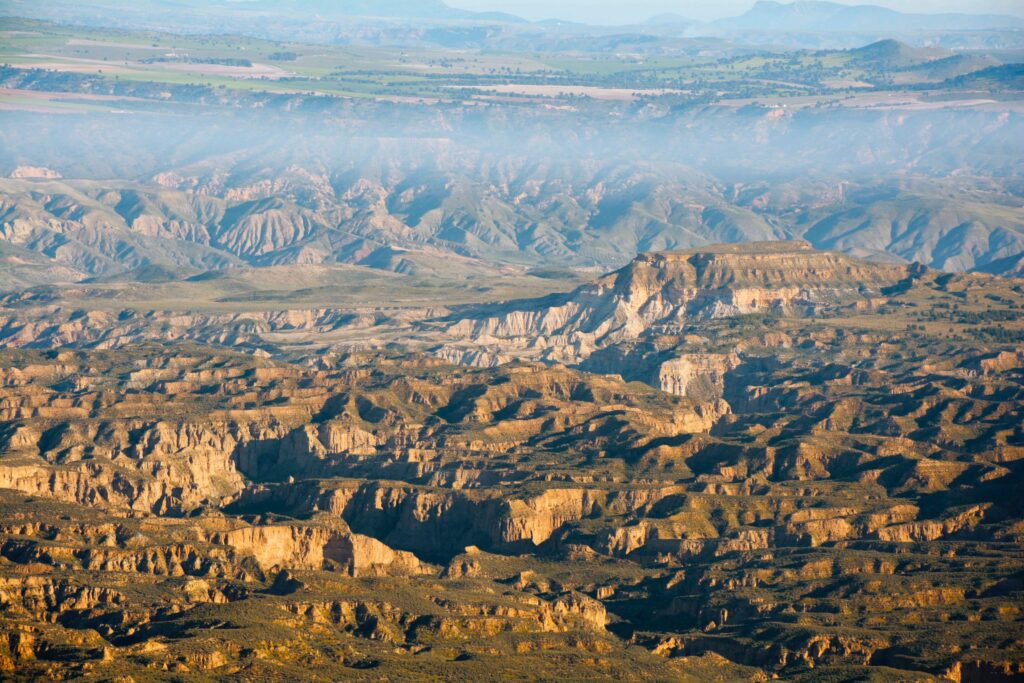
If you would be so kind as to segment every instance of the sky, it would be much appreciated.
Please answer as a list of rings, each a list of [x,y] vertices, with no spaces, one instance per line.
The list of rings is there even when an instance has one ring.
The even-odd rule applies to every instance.
[[[617,24],[639,22],[658,14],[671,13],[701,20],[709,20],[743,13],[753,4],[753,0],[447,0],[448,5],[465,9],[484,11],[505,11],[533,20],[554,18],[598,24]],[[1012,14],[1024,16],[1024,0],[872,0],[868,2],[853,0],[839,0],[849,4],[875,4],[906,12],[955,12]]]

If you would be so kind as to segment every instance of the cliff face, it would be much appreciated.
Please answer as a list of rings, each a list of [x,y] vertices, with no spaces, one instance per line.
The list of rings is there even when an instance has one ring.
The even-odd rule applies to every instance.
[[[465,312],[445,329],[448,340],[435,353],[452,362],[489,367],[524,359],[575,365],[594,372],[619,374],[631,380],[640,380],[671,394],[710,402],[724,398],[728,376],[741,366],[749,346],[791,346],[792,339],[778,332],[728,349],[694,331],[717,321],[756,316],[806,318],[851,307],[855,310],[877,305],[881,291],[911,277],[911,268],[873,264],[838,254],[814,251],[806,242],[788,242],[724,246],[680,252],[641,255],[626,267],[568,294]]]
[[[424,574],[427,570],[412,553],[393,550],[376,539],[352,533],[346,528],[335,523],[327,526],[315,526],[277,525],[241,528],[217,535],[211,539],[214,544],[229,546],[241,554],[254,557],[264,571],[285,569],[318,570],[338,568],[352,576]]]
[[[536,358],[573,364],[582,362],[599,349],[647,337],[681,334],[686,325],[702,320],[751,315],[808,315],[826,306],[868,298],[870,294],[907,277],[907,268],[866,263],[840,254],[814,251],[806,242],[745,244],[690,251],[642,255],[624,268],[564,296],[508,304],[504,309],[467,316],[449,326],[448,334],[461,340],[469,340],[475,348],[470,348],[460,341],[450,343],[440,351],[445,358],[484,365],[513,358]]]
[[[711,398],[720,397],[724,394],[726,374],[737,367],[741,361],[736,354],[688,354],[680,358],[666,362],[659,367],[659,380],[661,390],[675,395],[707,400]]]

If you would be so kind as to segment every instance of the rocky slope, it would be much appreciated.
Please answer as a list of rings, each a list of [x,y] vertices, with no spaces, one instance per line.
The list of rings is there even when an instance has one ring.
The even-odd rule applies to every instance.
[[[766,169],[796,165],[792,178],[752,183],[749,169],[734,179],[732,168],[717,169],[722,150],[704,150],[704,165],[678,163],[725,136],[714,111],[693,127],[711,127],[704,138],[682,122],[672,130],[694,138],[673,157],[649,131],[611,134],[608,144],[651,149],[650,155],[608,154],[569,163],[580,150],[547,151],[551,131],[541,131],[537,140],[507,142],[524,148],[515,156],[473,140],[406,137],[339,141],[286,139],[276,145],[288,153],[252,146],[183,163],[145,166],[115,180],[66,179],[20,171],[0,181],[0,240],[38,255],[53,268],[51,283],[130,274],[151,265],[189,273],[247,265],[351,263],[401,271],[404,265],[387,257],[387,250],[466,259],[494,266],[620,267],[639,253],[684,249],[715,243],[803,238],[818,247],[959,271],[984,268],[1024,253],[1024,223],[1013,166],[1000,167],[1008,153],[990,159],[983,151],[1013,149],[1020,128],[1019,115],[979,116],[960,125],[911,113],[866,122],[827,155],[806,141],[804,128],[820,121],[762,119],[726,122],[736,129],[757,127],[770,157],[759,161]],[[871,141],[849,171],[802,172],[801,163],[830,169],[851,154],[846,148],[851,135]],[[870,181],[872,164],[913,168],[900,181]],[[814,138],[825,150],[839,144],[833,131],[815,129]],[[118,158],[124,150],[109,150],[100,137],[94,156]],[[944,139],[962,141],[956,151],[930,148]],[[185,140],[181,145],[219,146],[215,140]],[[85,128],[73,143],[99,136]],[[984,158],[962,159],[968,147]],[[956,172],[956,184],[935,179]],[[16,149],[17,140],[0,141]]]
[[[572,363],[582,362],[599,349],[646,336],[679,335],[688,323],[695,320],[753,315],[812,314],[819,307],[859,297],[866,299],[909,275],[905,267],[868,264],[838,254],[815,252],[807,242],[763,243],[640,256],[627,267],[564,296],[556,296],[546,300],[511,302],[490,315],[484,310],[451,325],[449,335],[468,341],[462,348],[471,349],[461,354],[455,344],[442,351],[447,358],[473,360],[473,354],[533,357]]]
[[[672,394],[708,399],[722,399],[728,374],[741,374],[744,361],[742,346],[731,348],[715,345],[702,335],[701,326],[709,321],[762,319],[768,322],[782,318],[811,318],[850,309],[868,310],[886,300],[882,291],[925,273],[922,268],[869,263],[840,254],[814,251],[807,242],[753,244],[642,255],[625,268],[565,295],[456,310],[444,324],[448,341],[435,350],[438,355],[453,362],[490,366],[520,359],[565,363],[596,372],[618,374],[632,380],[639,380]],[[757,340],[746,340],[743,344],[790,347],[794,341],[785,334],[769,333]],[[680,352],[695,345],[697,351]]]
[[[431,354],[318,351],[289,363],[189,345],[128,345],[107,350],[7,349],[0,353],[0,598],[1,664],[13,679],[203,674],[218,677],[306,676],[311,669],[333,679],[554,675],[569,665],[606,680],[817,679],[1015,680],[1021,669],[1021,472],[1024,414],[1024,288],[1019,281],[868,264],[790,244],[648,257],[543,309],[528,322],[601,340],[583,365],[627,368],[654,387],[551,364],[519,363],[479,368],[451,365]],[[501,305],[481,318],[495,338],[504,324]],[[571,317],[550,313],[578,301]]]

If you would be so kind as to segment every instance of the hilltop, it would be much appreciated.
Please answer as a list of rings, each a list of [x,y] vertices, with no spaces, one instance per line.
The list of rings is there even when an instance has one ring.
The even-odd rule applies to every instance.
[[[886,39],[849,51],[855,62],[876,69],[902,69],[938,60],[952,56],[953,52],[940,48],[915,48],[894,39]]]

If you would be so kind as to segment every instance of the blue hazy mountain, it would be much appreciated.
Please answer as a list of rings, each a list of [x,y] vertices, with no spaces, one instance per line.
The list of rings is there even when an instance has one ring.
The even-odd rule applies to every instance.
[[[853,6],[817,0],[801,0],[791,3],[783,3],[772,0],[759,0],[749,11],[739,16],[713,22],[712,27],[726,31],[833,32],[883,32],[887,33],[944,30],[960,31],[1024,27],[1024,19],[1010,16],[954,13],[924,14],[909,14],[878,6],[866,5]]]
[[[326,15],[381,17],[400,17],[438,19],[487,19],[507,21],[523,21],[514,15],[498,12],[477,12],[453,8],[441,0],[237,0],[233,2],[222,1],[209,4],[227,7],[236,7],[249,5],[263,9],[292,13],[313,12]]]

